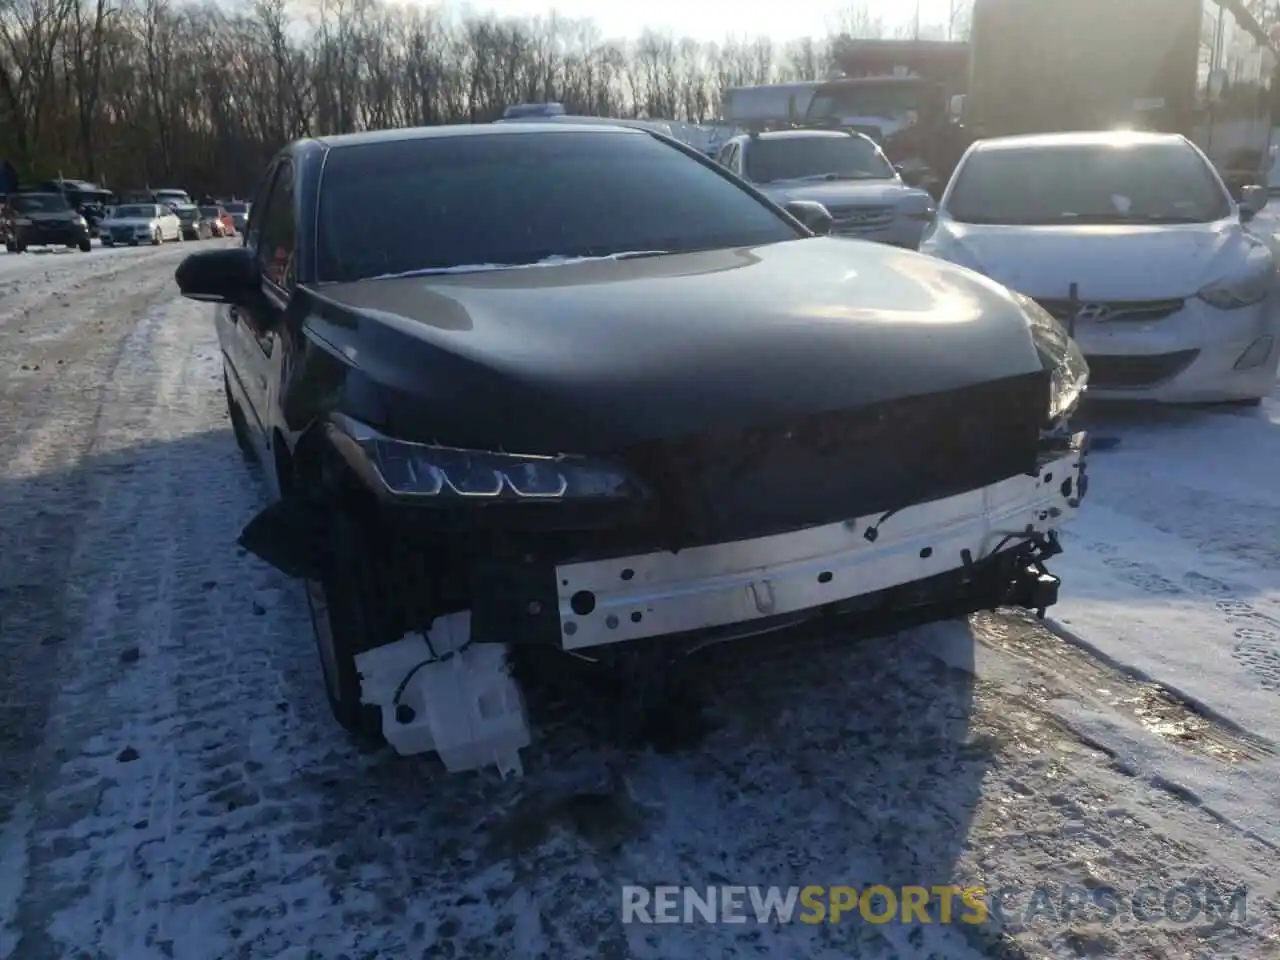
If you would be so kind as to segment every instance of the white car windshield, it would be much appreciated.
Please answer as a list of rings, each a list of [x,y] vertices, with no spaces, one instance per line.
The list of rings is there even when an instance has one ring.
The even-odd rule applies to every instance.
[[[955,221],[970,223],[1046,225],[1073,223],[1184,223],[1213,222],[1231,215],[1232,201],[1199,153],[1186,143],[1172,142],[1115,145],[1105,144],[1071,144],[1059,146],[980,149],[963,162],[946,203],[946,213]]]
[[[152,206],[144,206],[137,205],[133,206],[122,206],[115,209],[113,216],[114,219],[150,219],[157,216],[156,208]]]
[[[744,169],[748,179],[757,183],[794,179],[853,180],[892,179],[896,173],[874,143],[864,137],[841,136],[763,138],[750,141],[745,152]]]

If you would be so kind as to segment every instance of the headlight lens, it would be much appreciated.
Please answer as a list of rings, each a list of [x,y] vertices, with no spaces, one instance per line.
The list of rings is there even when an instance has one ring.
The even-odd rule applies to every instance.
[[[1216,282],[1207,286],[1199,292],[1198,296],[1212,307],[1226,310],[1243,308],[1260,302],[1267,296],[1273,281],[1273,272],[1269,270],[1260,270],[1254,269],[1250,273]]]
[[[1087,363],[1077,344],[1055,318],[1031,298],[1019,293],[1013,294],[1023,310],[1034,342],[1044,368],[1051,372],[1051,393],[1048,417],[1050,425],[1069,415],[1075,409],[1086,390],[1089,372]]]
[[[625,469],[604,459],[566,455],[520,455],[398,441],[350,418],[337,414],[333,419],[336,426],[359,446],[388,490],[397,495],[430,498],[456,498],[491,501],[618,501],[643,495],[643,489]]]

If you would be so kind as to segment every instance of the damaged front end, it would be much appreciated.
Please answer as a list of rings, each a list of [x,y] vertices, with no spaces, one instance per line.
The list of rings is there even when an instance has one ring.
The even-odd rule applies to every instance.
[[[518,770],[518,749],[529,742],[523,707],[509,675],[506,650],[541,647],[604,664],[649,661],[657,672],[707,644],[832,616],[859,634],[876,634],[1005,605],[1043,612],[1057,600],[1058,584],[1044,562],[1060,550],[1056,530],[1076,512],[1087,489],[1087,438],[1066,425],[1088,378],[1082,357],[1055,322],[1027,312],[1043,369],[1005,379],[737,432],[710,432],[622,449],[607,457],[525,456],[403,442],[336,414],[324,426],[325,447],[361,495],[356,503],[307,487],[259,515],[243,532],[242,545],[293,577],[323,580],[335,515],[356,512],[383,612],[354,650],[363,701],[381,709],[383,735],[401,754],[437,749],[451,770],[492,762]]]

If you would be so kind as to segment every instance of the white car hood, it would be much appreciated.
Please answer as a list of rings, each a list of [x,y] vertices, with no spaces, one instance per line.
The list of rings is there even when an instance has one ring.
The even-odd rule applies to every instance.
[[[1083,226],[1006,226],[941,223],[923,245],[923,251],[976,270],[1002,284],[1032,297],[1066,298],[1074,282],[1081,298],[1108,300],[1160,299],[1190,296],[1230,270],[1252,246],[1263,243],[1245,231],[1237,221],[1229,220],[1210,224]]]
[[[919,197],[928,200],[928,194],[894,180],[875,180],[871,181],[781,181],[758,185],[759,189],[777,203],[793,201],[816,201],[827,206],[878,205],[895,205],[909,197]]]
[[[116,226],[148,226],[155,222],[159,218],[113,218],[106,221],[104,221],[105,225]]]

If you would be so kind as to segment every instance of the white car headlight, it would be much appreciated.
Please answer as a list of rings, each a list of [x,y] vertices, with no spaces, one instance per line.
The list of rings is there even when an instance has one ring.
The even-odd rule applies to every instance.
[[[1048,420],[1051,425],[1071,414],[1082,398],[1087,387],[1089,372],[1087,363],[1077,344],[1057,320],[1030,297],[1011,291],[1024,312],[1035,345],[1043,365],[1051,374],[1051,388]]]
[[[1269,261],[1264,268],[1252,267],[1247,271],[1215,281],[1199,291],[1198,297],[1213,307],[1225,310],[1236,309],[1257,304],[1267,296],[1272,286],[1274,278],[1274,268]]]

